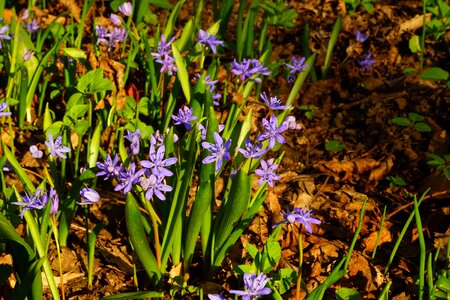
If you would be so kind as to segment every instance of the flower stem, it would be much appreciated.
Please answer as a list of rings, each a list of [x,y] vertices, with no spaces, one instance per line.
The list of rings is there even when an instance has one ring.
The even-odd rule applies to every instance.
[[[65,300],[64,280],[64,274],[63,276],[61,257],[61,252],[58,237],[58,233],[55,216],[53,215],[51,215],[51,222],[55,239],[55,243],[57,248],[57,254],[59,267],[60,277],[60,284],[62,299]]]
[[[300,297],[302,277],[302,273],[303,257],[303,253],[302,236],[301,227],[298,239],[299,251],[299,264],[297,276],[297,281],[296,296],[296,300],[300,300],[301,299]]]

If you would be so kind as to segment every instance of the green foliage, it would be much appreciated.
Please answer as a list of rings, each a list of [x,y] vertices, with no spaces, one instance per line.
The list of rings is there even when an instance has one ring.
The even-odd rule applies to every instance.
[[[424,80],[438,81],[443,80],[448,81],[449,77],[449,73],[441,68],[437,67],[431,67],[420,74],[420,78]]]
[[[404,127],[408,127],[416,130],[419,132],[431,132],[431,129],[432,130],[430,126],[424,122],[425,118],[421,115],[413,112],[409,112],[411,113],[408,113],[408,118],[402,117],[395,117],[391,119],[392,123],[396,125]]]
[[[447,154],[443,156],[440,156],[436,154],[432,153],[427,153],[428,158],[429,156],[428,165],[429,165],[436,168],[437,170],[442,171],[446,178],[450,179],[450,154]]]
[[[450,22],[450,5],[444,0],[436,0],[434,1],[427,1],[426,10],[432,13],[431,21],[426,24],[426,29],[428,34],[432,37],[437,40],[443,36],[449,28]]]
[[[406,186],[407,184],[406,180],[400,176],[387,176],[386,179],[387,180],[389,181],[389,185],[390,187],[401,186]]]
[[[357,12],[360,6],[362,6],[363,7],[365,11],[369,12],[373,9],[375,1],[377,0],[345,0],[347,11],[350,14],[352,14]]]
[[[336,289],[335,295],[336,293],[336,299],[339,300],[361,300],[362,298],[358,291],[348,288],[341,288],[337,290]]]
[[[345,145],[341,143],[340,142],[335,140],[331,140],[326,143],[325,146],[326,151],[333,152],[337,153],[345,149]]]
[[[295,9],[288,9],[285,2],[281,0],[276,0],[276,2],[270,1],[266,1],[260,4],[263,9],[264,9],[264,13],[267,18],[268,25],[278,26],[282,26],[286,28],[293,28],[295,25],[294,21],[298,18],[298,14]]]

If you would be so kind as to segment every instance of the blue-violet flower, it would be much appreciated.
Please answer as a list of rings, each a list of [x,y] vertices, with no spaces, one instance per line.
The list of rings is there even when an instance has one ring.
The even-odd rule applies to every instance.
[[[100,199],[98,192],[90,188],[86,187],[80,190],[81,201],[77,203],[81,205],[88,204],[93,204],[99,201]]]
[[[279,164],[273,164],[274,160],[273,158],[266,161],[265,160],[261,160],[261,165],[262,169],[256,169],[254,173],[261,177],[260,178],[258,182],[259,185],[261,185],[265,182],[267,182],[269,186],[274,187],[274,181],[276,180],[280,180],[280,176],[274,173],[274,171],[278,168]]]
[[[219,40],[217,40],[216,36],[208,33],[204,30],[200,29],[198,35],[197,34],[197,39],[201,44],[209,46],[214,54],[218,53],[217,52],[216,46],[224,46],[224,42]]]
[[[242,296],[242,300],[246,300],[255,299],[260,296],[267,295],[271,294],[271,289],[265,286],[270,279],[263,272],[258,275],[251,273],[248,274],[244,274],[244,279],[245,291],[237,290],[230,290],[230,293]]]
[[[277,118],[273,115],[272,114],[269,121],[265,119],[262,119],[263,127],[267,130],[256,138],[257,141],[269,140],[269,142],[268,146],[271,150],[275,145],[276,140],[277,141],[282,144],[285,143],[285,138],[280,134],[286,130],[287,130],[287,126],[283,124],[282,125],[278,127],[277,122]]]
[[[51,132],[50,133],[49,131],[48,136],[49,141],[45,141],[45,145],[49,148],[50,154],[54,157],[59,157],[65,159],[68,157],[63,153],[67,153],[71,151],[72,150],[68,147],[63,145],[62,142],[62,136],[58,136],[55,141]]]
[[[215,161],[216,163],[215,172],[218,172],[221,168],[224,160],[230,160],[230,154],[227,150],[231,147],[231,139],[228,139],[225,144],[223,138],[216,132],[213,133],[214,136],[215,144],[207,142],[202,142],[202,147],[211,152],[211,154],[203,159],[202,164],[208,164]]]
[[[184,125],[186,129],[190,131],[192,128],[192,124],[191,126],[190,122],[198,118],[197,116],[193,116],[193,110],[190,108],[186,106],[182,107],[184,108],[180,108],[177,115],[172,115],[172,119],[175,121],[174,125]]]
[[[282,103],[278,97],[274,96],[275,97],[269,96],[269,98],[265,92],[261,92],[260,96],[269,108],[273,110],[283,110],[287,109],[291,107],[291,105],[282,105]]]

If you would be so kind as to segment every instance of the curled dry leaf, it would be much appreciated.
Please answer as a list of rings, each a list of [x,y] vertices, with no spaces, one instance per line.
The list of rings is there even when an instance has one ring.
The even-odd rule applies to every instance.
[[[333,176],[336,181],[343,181],[350,180],[355,175],[359,175],[369,171],[377,167],[380,163],[374,159],[368,158],[359,158],[349,161],[340,161],[342,162],[335,161],[331,161],[319,164],[319,169],[323,172],[330,176]],[[341,177],[341,173],[345,173],[343,177]]]
[[[364,252],[373,252],[375,248],[375,247],[379,246],[378,247],[387,242],[391,242],[392,240],[392,235],[390,229],[392,225],[393,224],[387,221],[386,221],[381,231],[379,240],[377,245],[377,240],[379,232],[380,231],[375,231],[370,233],[367,237],[363,239],[362,244],[364,248]]]

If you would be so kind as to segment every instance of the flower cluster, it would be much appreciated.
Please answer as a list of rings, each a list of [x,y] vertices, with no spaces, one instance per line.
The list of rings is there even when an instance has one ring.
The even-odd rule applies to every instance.
[[[25,21],[27,22],[23,24],[23,26],[29,33],[33,34],[37,32],[40,28],[37,20],[34,16],[30,21],[30,17],[28,9],[26,9],[22,15],[21,19],[23,20],[21,21]]]
[[[54,189],[51,187],[47,194],[41,189],[37,189],[31,197],[27,192],[22,198],[22,201],[16,202],[11,202],[11,204],[22,206],[23,208],[20,214],[20,217],[23,218],[24,214],[27,210],[39,210],[45,207],[50,200],[51,205],[50,212],[53,215],[57,213],[59,206],[59,199],[58,195]]]
[[[192,130],[192,126],[190,122],[198,118],[195,115],[194,117],[192,109],[186,106],[182,107],[184,108],[180,108],[177,115],[172,115],[172,119],[175,121],[174,125],[184,125],[186,129],[188,131]]]
[[[242,296],[242,300],[246,300],[255,299],[260,296],[269,295],[271,294],[271,289],[266,286],[267,282],[271,280],[271,278],[268,278],[263,272],[258,275],[252,273],[247,273],[243,275],[245,290],[230,290],[231,294]]]
[[[246,79],[253,79],[256,83],[261,83],[261,79],[256,76],[261,75],[267,76],[271,74],[267,67],[261,64],[260,60],[254,59],[245,59],[240,63],[238,63],[235,58],[232,64],[232,68],[231,72],[237,76],[239,76],[240,80],[243,81]]]
[[[171,54],[172,49],[171,45],[175,39],[174,37],[168,41],[167,42],[165,36],[163,33],[160,37],[157,48],[157,52],[150,53],[155,59],[156,57],[155,61],[162,65],[160,72],[162,73],[166,71],[171,77],[176,71],[177,73],[177,68],[175,64],[174,65],[175,60]]]
[[[279,222],[274,224],[273,227],[274,228],[281,224],[292,224],[299,223],[304,226],[307,232],[312,233],[311,223],[312,224],[321,224],[321,221],[313,217],[312,218],[313,211],[311,210],[299,208],[293,208],[295,209],[291,212],[288,210],[284,215],[282,212],[283,220]]]
[[[163,143],[164,139],[157,131],[150,139],[149,160],[142,160],[138,165],[134,162],[127,168],[120,162],[117,154],[113,158],[108,154],[104,162],[97,162],[96,164],[100,171],[96,173],[96,176],[104,176],[105,180],[115,178],[119,182],[114,189],[116,191],[121,191],[125,194],[129,193],[136,184],[140,185],[145,192],[145,199],[150,200],[154,195],[161,200],[166,200],[164,192],[172,191],[172,187],[165,184],[165,178],[173,176],[173,172],[166,168],[177,163],[177,157],[165,158],[165,147]],[[133,132],[129,132],[125,138],[131,142],[131,148],[133,156],[139,154],[139,139],[141,135],[140,130]]]
[[[113,28],[107,27],[109,28],[105,28],[100,25],[96,26],[97,41],[97,45],[102,44],[106,45],[108,49],[109,50],[117,48],[118,44],[122,43],[126,38],[128,35],[127,31],[122,27],[118,27],[114,26]]]
[[[47,146],[49,150],[51,155],[56,158],[59,157],[65,159],[68,157],[63,153],[67,153],[71,151],[72,150],[68,147],[62,144],[62,136],[58,136],[54,141],[51,131],[50,133],[49,131],[48,136],[49,141],[45,141],[45,145]]]
[[[199,43],[210,47],[213,53],[216,54],[217,52],[216,46],[224,46],[224,42],[219,40],[217,40],[216,36],[208,33],[205,31],[201,29],[200,30],[198,36],[197,34],[197,39],[199,42]]]

